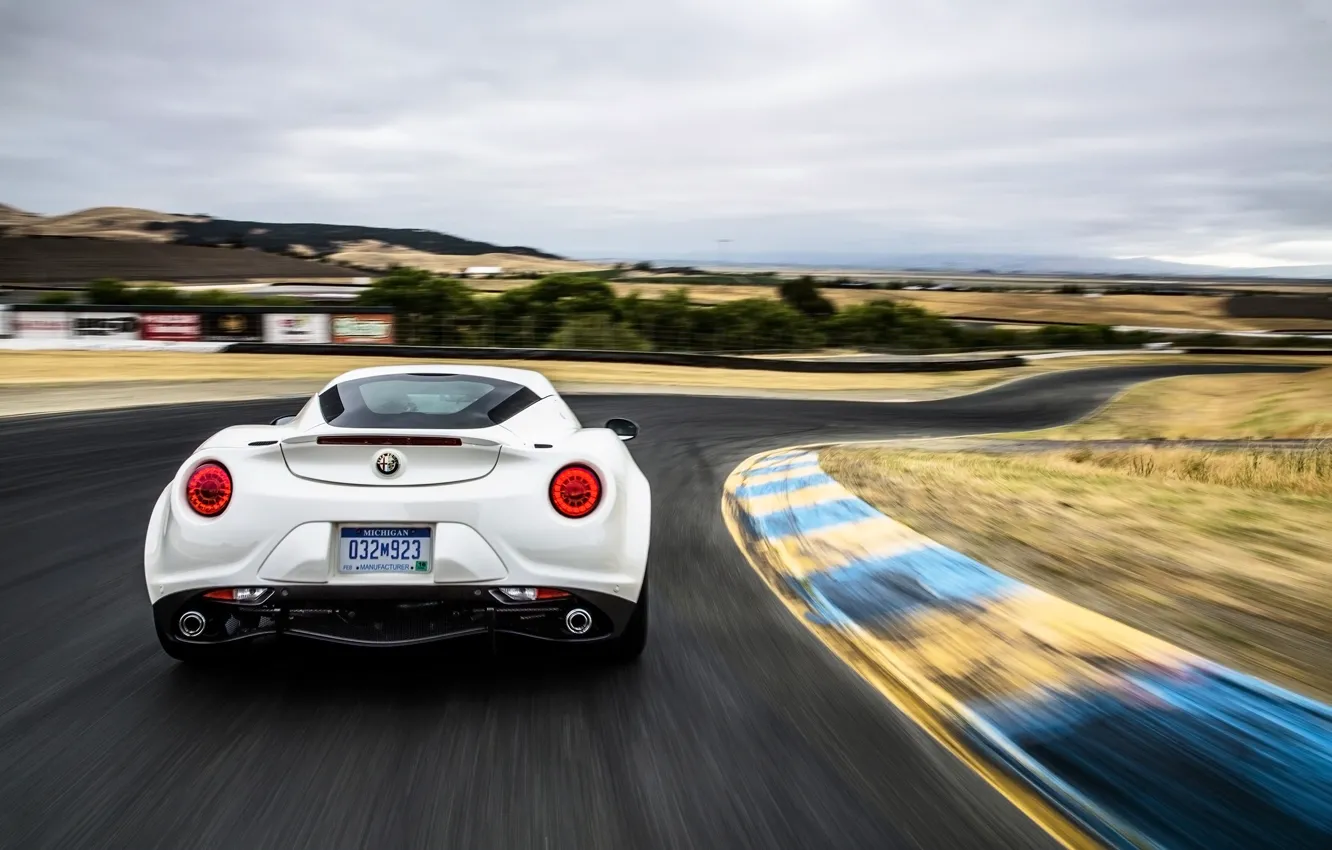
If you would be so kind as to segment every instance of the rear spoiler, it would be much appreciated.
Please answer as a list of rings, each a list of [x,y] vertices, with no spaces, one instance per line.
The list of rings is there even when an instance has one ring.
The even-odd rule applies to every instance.
[[[390,434],[357,434],[353,435],[303,434],[286,438],[280,442],[285,446],[307,445],[312,444],[338,446],[397,446],[401,447],[416,446],[447,447],[469,446],[482,447],[495,447],[505,445],[499,441],[475,437]]]

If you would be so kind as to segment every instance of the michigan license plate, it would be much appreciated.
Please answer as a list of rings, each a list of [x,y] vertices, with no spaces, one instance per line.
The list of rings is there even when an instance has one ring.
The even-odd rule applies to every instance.
[[[339,571],[350,573],[426,573],[430,571],[432,535],[429,528],[393,527],[342,527],[340,533]]]

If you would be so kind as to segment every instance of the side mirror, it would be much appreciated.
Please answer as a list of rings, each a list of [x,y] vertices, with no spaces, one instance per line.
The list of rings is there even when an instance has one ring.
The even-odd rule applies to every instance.
[[[295,415],[279,416],[272,420],[269,424],[274,426],[278,426],[288,424],[296,419]]]
[[[622,441],[628,441],[634,439],[639,434],[639,426],[631,420],[620,418],[613,418],[607,421],[605,427],[617,434]]]

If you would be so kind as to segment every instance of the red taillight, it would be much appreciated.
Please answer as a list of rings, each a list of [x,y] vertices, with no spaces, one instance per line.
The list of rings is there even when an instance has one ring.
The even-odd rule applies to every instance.
[[[552,504],[559,513],[569,518],[580,518],[592,512],[599,502],[601,494],[601,483],[595,472],[586,466],[572,465],[562,468],[553,478],[550,487],[550,497]]]
[[[209,462],[201,465],[190,475],[185,488],[186,498],[191,508],[197,513],[206,517],[214,517],[223,512],[229,503],[232,493],[232,482],[229,472],[221,464]]]

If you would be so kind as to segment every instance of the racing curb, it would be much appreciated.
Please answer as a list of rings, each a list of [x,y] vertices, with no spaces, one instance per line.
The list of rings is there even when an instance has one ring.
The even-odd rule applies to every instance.
[[[1067,847],[1174,848],[1332,847],[1332,801],[1315,789],[1332,786],[1332,708],[1212,663],[1168,643],[1011,579],[884,516],[822,471],[817,449],[783,449],[752,456],[730,473],[721,503],[727,526],[750,564],[812,631],[922,727]]]

